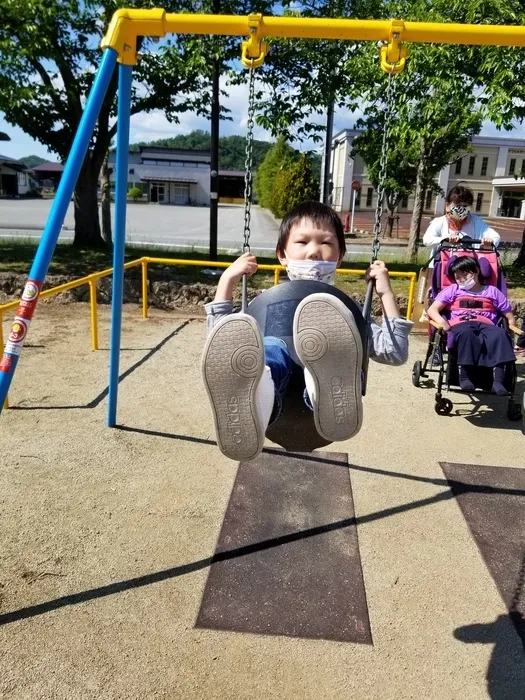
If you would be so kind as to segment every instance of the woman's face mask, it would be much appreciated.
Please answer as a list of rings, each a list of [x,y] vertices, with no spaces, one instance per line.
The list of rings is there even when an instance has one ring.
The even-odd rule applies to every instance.
[[[311,280],[323,282],[329,284],[333,284],[335,279],[335,274],[337,266],[337,261],[309,260],[299,260],[291,259],[286,255],[286,269],[288,277],[291,281],[300,280]]]
[[[450,207],[447,212],[450,217],[457,221],[461,221],[465,220],[468,216],[470,212],[470,207],[462,205],[455,204]]]

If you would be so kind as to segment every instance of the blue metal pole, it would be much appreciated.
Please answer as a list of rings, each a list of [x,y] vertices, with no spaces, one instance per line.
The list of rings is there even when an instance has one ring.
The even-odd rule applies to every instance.
[[[129,138],[132,76],[132,66],[119,64],[119,71],[116,167],[114,246],[112,296],[110,343],[109,388],[107,423],[108,427],[114,427],[116,423],[119,376],[119,361],[121,338],[125,241]]]
[[[8,338],[3,355],[0,359],[0,413],[8,392],[37,302],[39,294],[47,273],[83,161],[116,63],[117,53],[112,49],[107,49],[104,53],[75,136],[52,207],[45,226]]]

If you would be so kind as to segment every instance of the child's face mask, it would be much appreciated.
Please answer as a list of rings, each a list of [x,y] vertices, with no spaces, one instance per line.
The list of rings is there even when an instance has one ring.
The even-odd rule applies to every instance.
[[[465,220],[468,216],[470,212],[470,207],[461,205],[454,205],[449,208],[448,213],[450,217],[457,221],[461,221]]]
[[[291,259],[285,254],[287,263],[286,268],[288,277],[291,281],[300,280],[311,280],[323,282],[329,284],[334,284],[335,274],[338,262],[336,261],[310,260],[299,260]]]
[[[462,282],[457,282],[459,288],[463,290],[469,290],[473,288],[476,284],[477,280],[475,277],[470,277],[466,279],[461,281]]]

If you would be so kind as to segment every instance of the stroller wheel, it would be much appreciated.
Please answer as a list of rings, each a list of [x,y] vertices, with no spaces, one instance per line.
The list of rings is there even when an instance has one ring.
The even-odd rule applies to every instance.
[[[453,408],[452,402],[448,399],[441,399],[436,401],[435,406],[435,410],[438,415],[449,415]]]
[[[416,361],[413,367],[412,372],[412,382],[415,387],[419,387],[420,385],[420,381],[422,369],[422,365],[421,361]]]

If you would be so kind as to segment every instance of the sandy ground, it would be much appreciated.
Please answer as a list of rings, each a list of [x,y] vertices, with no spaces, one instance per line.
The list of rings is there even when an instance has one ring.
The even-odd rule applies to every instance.
[[[454,499],[432,500],[447,489],[438,461],[522,467],[525,441],[520,424],[509,423],[504,416],[505,399],[473,408],[466,397],[455,395],[455,411],[449,418],[435,415],[432,390],[412,387],[409,367],[423,354],[424,340],[413,338],[410,365],[398,369],[372,364],[363,430],[355,439],[331,448],[349,454],[356,513],[363,520],[358,532],[374,644],[370,646],[221,632],[193,628],[208,570],[237,467],[221,455],[213,443],[212,423],[199,373],[199,357],[205,333],[203,320],[185,321],[154,309],[149,321],[141,321],[138,309],[125,307],[121,372],[133,368],[121,383],[118,422],[127,430],[105,428],[108,309],[100,308],[102,351],[90,353],[88,307],[81,305],[39,306],[11,391],[12,407],[0,417],[0,643],[0,698],[18,700],[194,698],[248,699],[259,698],[367,700],[525,698],[524,650],[511,624],[503,623],[495,643],[467,644],[454,638],[454,630],[475,623],[492,623],[506,610]]]

